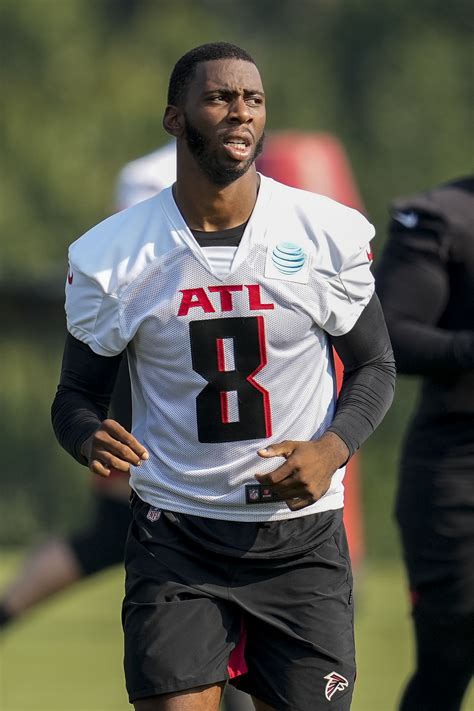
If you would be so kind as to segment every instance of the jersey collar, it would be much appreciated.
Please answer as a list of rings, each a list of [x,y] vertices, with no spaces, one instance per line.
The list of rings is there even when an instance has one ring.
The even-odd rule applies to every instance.
[[[268,223],[269,213],[267,209],[272,193],[272,180],[259,174],[260,178],[260,187],[255,205],[233,260],[230,274],[234,273],[246,259],[253,243],[264,241]],[[220,276],[215,273],[207,259],[204,251],[197,243],[185,221],[174,199],[171,186],[160,193],[163,208],[174,229],[182,241],[204,267],[208,271],[217,279],[224,281],[228,276]]]

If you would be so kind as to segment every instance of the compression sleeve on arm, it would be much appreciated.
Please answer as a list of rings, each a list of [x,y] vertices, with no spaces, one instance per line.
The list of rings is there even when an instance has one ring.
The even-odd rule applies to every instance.
[[[81,464],[88,465],[81,453],[81,447],[84,441],[97,430],[103,420],[107,417],[108,409],[122,355],[107,357],[96,354],[85,344],[68,334],[66,339],[59,385],[51,409],[53,429],[60,444],[68,452]]]
[[[341,360],[344,367],[343,381],[338,399],[335,417],[328,430],[338,435],[348,447],[351,456],[372,433],[381,421],[392,403],[394,393],[396,373],[395,363],[389,338],[378,296],[374,294],[354,326],[348,333],[342,336],[330,337],[330,341]]]

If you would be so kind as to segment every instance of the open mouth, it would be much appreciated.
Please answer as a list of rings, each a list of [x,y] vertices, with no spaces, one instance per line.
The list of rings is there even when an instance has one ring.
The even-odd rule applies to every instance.
[[[230,137],[225,139],[223,144],[226,151],[231,157],[235,159],[240,160],[246,159],[250,155],[251,151],[251,147],[249,138],[245,137]]]

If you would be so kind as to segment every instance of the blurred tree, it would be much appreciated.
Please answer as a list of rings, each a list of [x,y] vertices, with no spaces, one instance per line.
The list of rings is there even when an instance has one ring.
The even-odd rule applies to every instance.
[[[228,40],[247,48],[261,67],[268,96],[269,128],[334,132],[347,147],[369,213],[379,230],[374,250],[383,242],[386,205],[390,198],[469,171],[472,152],[471,45],[473,14],[469,0],[420,0],[416,3],[403,0],[239,0],[69,0],[0,0],[0,77],[2,104],[0,115],[0,220],[1,242],[0,281],[15,278],[27,291],[35,275],[42,275],[60,291],[68,244],[114,209],[112,194],[117,171],[125,162],[155,148],[166,140],[161,124],[169,74],[177,58],[191,47],[212,40]],[[59,453],[50,433],[48,410],[55,384],[61,338],[46,336],[38,314],[26,304],[19,317],[17,311],[1,346],[2,361],[9,364],[2,374],[1,404],[4,424],[0,441],[9,458],[2,472],[2,490],[8,493],[0,507],[0,536],[19,539],[42,528],[68,526],[75,517],[74,502],[79,499],[84,474]],[[394,551],[393,530],[388,526],[398,441],[412,401],[412,386],[403,387],[387,422],[365,448],[365,480],[375,499],[367,498],[369,532],[374,552]],[[32,407],[40,422],[33,431],[29,425]]]
[[[176,58],[191,46],[214,39],[228,39],[249,48],[262,68],[269,98],[269,127],[333,131],[344,141],[353,160],[371,213],[380,223],[388,196],[441,180],[467,168],[466,145],[470,140],[470,8],[466,0],[458,0],[448,7],[444,3],[424,0],[414,5],[406,0],[389,0],[382,6],[374,0],[318,0],[242,1],[237,5],[229,0],[66,0],[1,0],[0,5],[1,76],[3,105],[0,120],[3,158],[0,170],[0,229],[4,238],[1,269],[42,271],[48,265],[64,259],[66,244],[112,210],[111,186],[120,164],[166,140],[160,122],[169,73]]]

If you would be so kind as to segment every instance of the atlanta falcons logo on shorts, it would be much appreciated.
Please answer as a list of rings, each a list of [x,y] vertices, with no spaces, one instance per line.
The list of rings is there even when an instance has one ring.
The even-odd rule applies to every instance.
[[[333,695],[338,691],[343,691],[348,685],[348,680],[341,675],[333,671],[329,674],[324,677],[324,679],[328,680],[326,685],[325,692],[326,699],[330,701]]]

